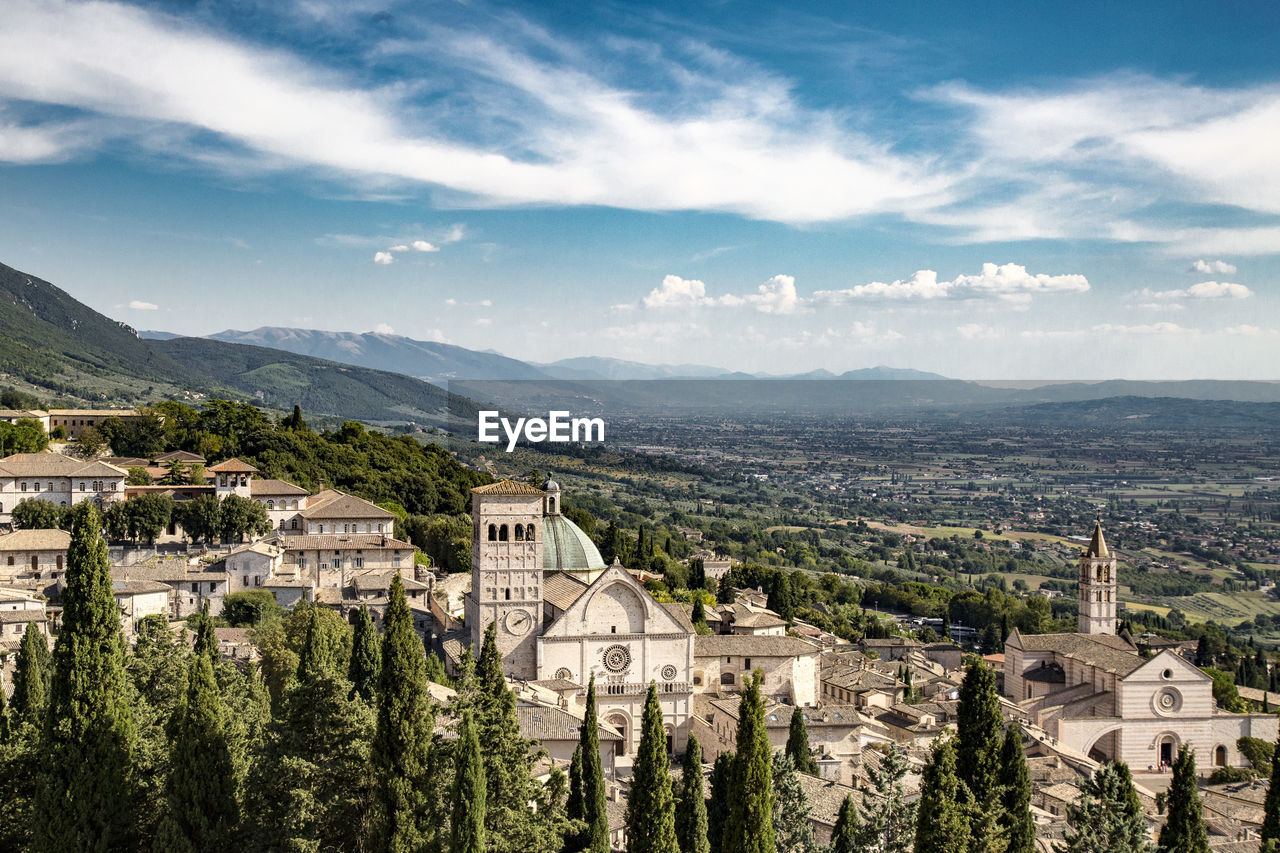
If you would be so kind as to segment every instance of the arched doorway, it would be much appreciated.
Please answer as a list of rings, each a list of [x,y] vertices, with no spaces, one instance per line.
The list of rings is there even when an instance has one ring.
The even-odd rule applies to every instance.
[[[1177,736],[1171,733],[1161,734],[1157,739],[1157,757],[1161,768],[1171,767],[1177,755],[1178,745],[1178,740]]]
[[[615,711],[608,714],[605,718],[605,722],[618,730],[622,736],[622,741],[617,744],[615,754],[621,756],[627,753],[631,741],[630,720],[625,714],[619,711]]]
[[[1213,763],[1215,767],[1227,767],[1228,753],[1226,746],[1221,744],[1215,747],[1214,754]]]

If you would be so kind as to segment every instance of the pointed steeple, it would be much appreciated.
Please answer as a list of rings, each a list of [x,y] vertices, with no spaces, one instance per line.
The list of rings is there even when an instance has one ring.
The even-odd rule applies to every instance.
[[[1105,540],[1102,529],[1100,519],[1095,521],[1095,528],[1090,542],[1086,552],[1086,557],[1097,559],[1110,559],[1110,553]]]

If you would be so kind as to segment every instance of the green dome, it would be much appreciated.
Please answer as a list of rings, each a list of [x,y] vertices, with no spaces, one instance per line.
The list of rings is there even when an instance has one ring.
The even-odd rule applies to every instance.
[[[543,570],[578,571],[603,570],[606,566],[597,547],[587,534],[571,521],[558,513],[543,518]]]

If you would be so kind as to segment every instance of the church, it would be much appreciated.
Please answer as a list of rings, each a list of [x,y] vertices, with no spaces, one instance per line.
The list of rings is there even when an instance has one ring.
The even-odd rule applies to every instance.
[[[1032,721],[1064,745],[1098,761],[1123,760],[1137,773],[1170,766],[1184,743],[1194,751],[1198,767],[1249,766],[1236,744],[1238,737],[1249,736],[1275,742],[1279,721],[1274,714],[1235,714],[1219,710],[1212,694],[1212,678],[1170,649],[1144,659],[1128,634],[1117,635],[1117,559],[1107,545],[1099,520],[1087,547],[1079,556],[1079,611],[1077,632],[1039,635],[1023,634],[1015,628],[1005,642],[1004,687],[1006,697],[1019,705]]]
[[[640,736],[640,725],[649,682],[656,682],[671,753],[683,753],[692,709],[695,630],[680,604],[659,604],[637,579],[616,562],[607,567],[589,536],[561,513],[559,484],[549,479],[541,490],[516,481],[506,480],[472,489],[473,544],[471,590],[464,603],[472,648],[480,649],[487,626],[496,624],[496,639],[508,677],[530,682],[569,682],[584,688],[594,674],[600,719],[621,731],[623,752],[634,755]]]

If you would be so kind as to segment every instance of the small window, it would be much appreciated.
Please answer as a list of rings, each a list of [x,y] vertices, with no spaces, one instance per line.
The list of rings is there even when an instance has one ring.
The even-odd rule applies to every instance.
[[[1172,680],[1174,676],[1173,669],[1165,669],[1162,673],[1162,678],[1166,680]]]
[[[504,524],[500,526],[498,536],[499,541],[509,541],[509,531],[507,525]]]
[[[497,541],[497,530],[496,525],[490,524],[488,527],[488,541]]]
[[[721,673],[721,678],[720,680],[722,685],[733,685],[735,682],[735,676],[732,672]]]
[[[535,524],[529,524],[526,529],[526,541],[535,541]]]

